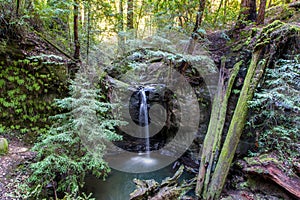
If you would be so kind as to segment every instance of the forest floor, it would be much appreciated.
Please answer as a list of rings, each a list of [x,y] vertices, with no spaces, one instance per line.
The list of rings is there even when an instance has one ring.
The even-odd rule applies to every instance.
[[[16,139],[11,139],[9,142],[9,151],[7,155],[3,156],[0,157],[0,167],[1,165],[0,172],[0,199],[3,200],[13,199],[13,197],[9,197],[8,194],[15,192],[17,185],[13,183],[21,182],[25,182],[24,181],[27,177],[20,171],[23,170],[19,167],[23,164],[24,164],[35,157],[35,153],[30,151],[30,147],[22,142]]]

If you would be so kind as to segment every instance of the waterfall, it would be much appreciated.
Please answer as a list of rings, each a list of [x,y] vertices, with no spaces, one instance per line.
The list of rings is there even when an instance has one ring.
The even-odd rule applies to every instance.
[[[148,112],[147,97],[144,89],[142,88],[140,91],[140,101],[139,118],[139,124],[141,127],[141,136],[142,134],[145,138],[145,142],[146,152],[147,157],[150,157],[150,144],[149,137],[148,116]]]

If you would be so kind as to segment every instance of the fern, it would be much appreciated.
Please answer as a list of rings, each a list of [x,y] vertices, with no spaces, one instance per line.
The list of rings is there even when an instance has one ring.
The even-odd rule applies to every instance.
[[[114,127],[123,123],[120,121],[108,118],[108,113],[112,107],[111,103],[100,102],[101,90],[95,88],[93,82],[89,81],[89,74],[80,72],[70,86],[70,96],[66,98],[56,100],[55,105],[65,112],[56,115],[50,118],[56,123],[49,129],[47,134],[41,137],[40,141],[32,149],[37,152],[37,162],[30,165],[32,173],[28,180],[28,184],[31,188],[28,192],[32,198],[38,199],[45,197],[45,193],[47,186],[59,194],[64,194],[66,191],[68,199],[79,199],[80,191],[83,186],[85,174],[90,172],[98,177],[105,177],[109,171],[107,163],[102,159],[105,152],[105,140],[119,140],[122,138],[114,132]]]
[[[299,73],[300,69],[300,63],[296,60],[281,60],[277,61],[274,68],[266,70],[265,81],[261,88],[256,92],[253,100],[249,102],[249,106],[253,112],[253,113],[248,123],[255,129],[255,132],[259,133],[258,139],[260,152],[271,151],[276,150],[280,158],[286,161],[290,164],[292,164],[293,159],[299,159],[300,144],[300,126],[299,122],[300,102],[300,77]]]

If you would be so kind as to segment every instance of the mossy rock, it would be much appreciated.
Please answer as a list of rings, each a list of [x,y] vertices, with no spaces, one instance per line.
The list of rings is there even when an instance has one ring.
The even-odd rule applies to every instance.
[[[8,153],[8,141],[4,138],[0,138],[0,155],[4,155]]]

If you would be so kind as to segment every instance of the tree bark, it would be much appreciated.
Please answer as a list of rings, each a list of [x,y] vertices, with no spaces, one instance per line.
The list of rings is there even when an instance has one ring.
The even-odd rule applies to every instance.
[[[79,35],[78,31],[79,33],[79,26],[78,28],[79,24],[78,21],[79,21],[78,17],[79,13],[79,4],[78,0],[74,0],[74,6],[73,10],[74,14],[73,13],[74,17],[73,18],[74,22],[73,20],[74,26],[74,44],[75,48],[74,53],[74,59],[79,61],[80,59],[80,48]]]
[[[227,21],[226,17],[227,15],[227,8],[228,0],[225,0],[224,3],[224,11],[223,24],[225,25]]]
[[[262,24],[264,23],[265,15],[266,4],[266,0],[260,0],[260,3],[259,10],[256,22],[258,24]]]
[[[133,4],[133,0],[127,0],[127,30],[130,30],[134,28],[134,15]]]
[[[20,3],[21,0],[17,0],[16,3],[16,15],[18,18],[19,15],[20,5],[21,1]]]
[[[257,14],[256,13],[256,0],[242,0],[241,3],[241,9],[236,26],[238,28],[243,28],[245,25],[245,21],[256,21]]]
[[[87,16],[87,42],[86,46],[87,44],[86,55],[87,53],[86,58],[87,65],[89,65],[89,58],[90,42],[90,34],[91,26],[90,11],[91,13],[90,5],[90,1],[88,1]]]
[[[253,98],[254,92],[264,72],[264,69],[269,66],[274,62],[274,59],[280,57],[280,50],[285,44],[288,39],[298,37],[300,32],[298,26],[289,25],[279,21],[274,21],[273,23],[263,28],[256,40],[256,42],[254,46],[251,60],[238,101],[227,132],[226,138],[219,157],[213,155],[217,140],[213,138],[215,135],[209,134],[206,135],[201,156],[201,164],[199,170],[198,180],[196,189],[196,193],[198,196],[202,193],[202,199],[219,199],[227,176],[236,151],[236,149],[245,125],[248,113],[248,102]],[[204,185],[208,185],[206,196],[203,196],[201,189],[202,189]],[[219,119],[215,116],[216,110],[213,104],[213,108],[211,118]],[[208,172],[213,172],[212,177],[208,177]],[[214,128],[216,136],[218,138],[218,131]],[[209,126],[208,132],[210,131],[211,127]],[[214,170],[214,163],[216,163],[216,166]],[[221,120],[216,125],[220,124]],[[211,161],[212,157],[214,162]]]
[[[271,155],[262,155],[258,157],[248,158],[244,160],[246,161],[239,161],[239,165],[241,165],[244,171],[247,173],[259,175],[269,179],[273,181],[291,194],[298,199],[300,199],[300,179],[296,174],[292,173],[291,172],[288,176],[284,171],[284,167],[278,160],[275,156]]]
[[[197,178],[196,193],[198,197],[202,197],[203,199],[207,198],[207,191],[209,184],[211,180],[211,174],[214,169],[220,150],[221,138],[225,121],[228,102],[233,84],[242,63],[243,62],[239,62],[235,65],[231,74],[226,73],[225,64],[226,58],[222,58],[222,63],[218,86],[218,90],[214,98],[212,109],[211,116],[208,129],[203,145],[200,164],[198,177]],[[226,84],[225,81],[230,75],[229,81]]]
[[[123,4],[123,0],[120,0],[119,3],[119,14],[118,23],[119,21],[118,25],[119,27],[118,26],[118,31],[124,31],[124,16],[123,18],[124,11]]]
[[[216,167],[209,185],[207,199],[219,199],[227,176],[241,135],[245,124],[248,112],[248,101],[252,99],[255,89],[259,81],[263,74],[266,63],[259,63],[262,49],[257,49],[253,54],[249,68],[241,91],[240,96],[231,121],[224,144],[223,145]]]
[[[206,2],[206,0],[200,0],[199,3],[198,11],[196,15],[196,18],[194,27],[193,31],[191,35],[191,37],[188,44],[187,51],[188,54],[193,54],[193,53],[197,39],[199,38],[198,31],[198,30],[201,25],[204,11]],[[184,67],[183,72],[184,72],[186,67]]]
[[[196,20],[195,25],[193,31],[195,33],[197,33],[200,26],[201,26],[203,17],[204,16],[204,12],[206,3],[206,0],[200,0],[199,2],[199,6],[198,11],[196,16]]]

